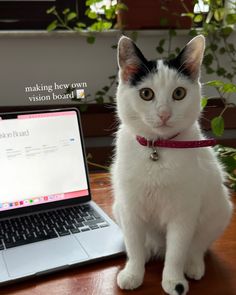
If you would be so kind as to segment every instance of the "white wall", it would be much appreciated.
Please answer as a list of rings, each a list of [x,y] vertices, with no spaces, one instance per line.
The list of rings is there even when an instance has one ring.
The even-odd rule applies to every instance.
[[[116,44],[120,35],[120,32],[112,32],[97,34],[95,44],[88,44],[85,36],[77,33],[65,32],[0,32],[0,67],[1,71],[0,78],[0,106],[6,106],[50,103],[70,103],[70,100],[61,100],[38,102],[30,102],[29,97],[31,93],[25,93],[25,87],[37,84],[49,85],[55,82],[59,83],[86,82],[88,86],[85,93],[93,95],[98,90],[109,83],[108,76],[114,75],[117,71],[116,58],[116,51],[110,47]],[[167,31],[142,31],[138,33],[137,45],[143,50],[144,54],[147,58],[159,58],[155,49],[160,39],[167,37]],[[183,47],[190,38],[186,31],[178,32],[178,36],[175,40],[174,46]],[[217,77],[208,77],[203,73],[202,80],[205,81]],[[46,95],[46,92],[40,92],[41,95]],[[207,94],[214,94],[208,90]]]

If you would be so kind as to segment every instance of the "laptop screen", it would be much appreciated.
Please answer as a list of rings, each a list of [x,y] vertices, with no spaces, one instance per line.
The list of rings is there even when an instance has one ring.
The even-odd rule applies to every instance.
[[[67,111],[60,111],[19,115],[13,119],[4,119],[0,118],[0,211],[15,209],[23,207],[30,206],[85,196],[89,195],[88,185],[82,147],[78,120],[76,111],[71,110]]]

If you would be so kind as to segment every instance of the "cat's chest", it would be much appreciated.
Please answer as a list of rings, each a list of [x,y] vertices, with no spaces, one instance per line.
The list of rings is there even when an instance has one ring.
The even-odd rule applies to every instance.
[[[137,181],[143,182],[145,186],[153,187],[155,188],[165,186],[171,183],[173,185],[177,180],[181,181],[183,174],[185,174],[189,167],[189,162],[190,156],[182,151],[162,149],[153,150],[149,148],[142,148],[144,149],[131,150],[130,149],[124,162],[127,166],[127,171],[129,171],[130,175],[137,179]]]

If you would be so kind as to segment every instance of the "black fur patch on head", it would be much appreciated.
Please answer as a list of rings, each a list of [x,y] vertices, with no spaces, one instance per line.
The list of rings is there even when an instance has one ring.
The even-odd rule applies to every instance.
[[[163,63],[170,68],[175,70],[180,74],[186,76],[187,78],[191,78],[191,74],[192,74],[189,68],[185,66],[183,57],[185,49],[185,47],[176,58],[168,60],[167,60]]]
[[[136,73],[133,73],[129,80],[130,84],[130,85],[135,86],[139,84],[143,79],[151,73],[157,73],[157,61],[151,61],[143,60],[140,58],[141,62],[142,61],[138,67],[137,71],[134,72]]]
[[[130,86],[135,86],[141,82],[145,77],[151,73],[157,72],[157,61],[148,61],[144,56],[141,51],[132,40],[126,37],[121,37],[118,48],[119,52],[118,51],[119,66],[121,70],[121,78],[124,82],[129,83]]]

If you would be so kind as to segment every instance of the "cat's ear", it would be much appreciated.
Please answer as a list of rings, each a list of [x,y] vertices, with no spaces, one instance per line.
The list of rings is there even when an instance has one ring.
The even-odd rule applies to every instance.
[[[119,41],[118,46],[118,65],[120,69],[121,73],[121,79],[125,82],[129,81],[133,75],[135,75],[139,70],[141,65],[147,63],[147,61],[139,49],[131,39],[125,36],[122,36]]]
[[[205,45],[205,39],[203,35],[198,35],[189,42],[180,53],[176,59],[177,61],[178,59],[179,66],[178,71],[182,72],[188,75],[191,79],[195,80],[199,78],[200,73],[200,69],[202,62],[204,53]]]

